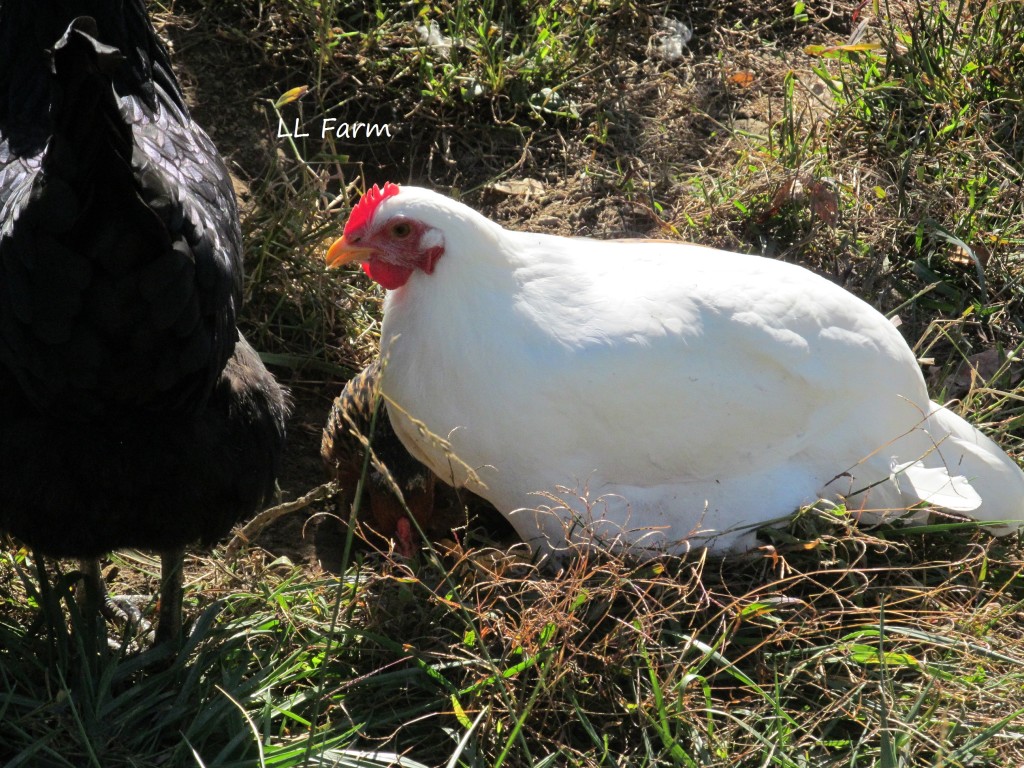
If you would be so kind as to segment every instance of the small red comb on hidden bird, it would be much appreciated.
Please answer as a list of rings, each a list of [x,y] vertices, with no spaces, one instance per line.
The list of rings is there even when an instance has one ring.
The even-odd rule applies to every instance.
[[[343,233],[346,238],[353,232],[361,227],[369,221],[377,207],[383,200],[395,195],[401,190],[397,185],[387,181],[382,189],[375,185],[364,194],[360,200],[353,208]]]

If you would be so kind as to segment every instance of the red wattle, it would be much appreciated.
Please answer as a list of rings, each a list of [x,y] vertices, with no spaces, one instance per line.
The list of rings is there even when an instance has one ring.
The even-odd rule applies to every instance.
[[[403,267],[377,260],[362,262],[362,269],[371,279],[377,282],[386,289],[393,290],[403,286],[409,278],[413,270],[409,268]]]

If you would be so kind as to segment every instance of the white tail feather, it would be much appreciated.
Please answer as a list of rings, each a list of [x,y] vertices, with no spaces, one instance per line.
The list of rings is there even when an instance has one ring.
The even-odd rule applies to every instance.
[[[890,477],[896,484],[902,496],[911,503],[923,502],[955,512],[968,513],[976,510],[982,505],[982,499],[965,476],[951,476],[945,467],[926,467],[920,462],[910,462],[894,466]]]
[[[970,517],[980,521],[1009,523],[1008,527],[994,532],[1008,533],[1024,525],[1024,476],[1017,464],[990,439],[958,415],[933,402],[926,429],[938,446],[934,453],[920,462],[915,462],[904,475],[915,490],[925,492],[933,488],[938,494],[924,500],[953,511],[970,513]],[[971,508],[964,508],[963,503],[973,497],[980,499],[980,503]],[[930,480],[931,475],[924,472],[925,466],[940,473]],[[944,487],[940,481],[942,473],[949,479]]]

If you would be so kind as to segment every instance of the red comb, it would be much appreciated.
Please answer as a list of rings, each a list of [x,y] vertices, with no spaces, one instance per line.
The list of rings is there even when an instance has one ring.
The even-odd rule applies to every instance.
[[[367,223],[372,217],[377,207],[383,200],[396,194],[400,191],[399,187],[393,183],[387,182],[382,189],[375,185],[364,194],[360,200],[353,208],[343,233],[347,237]]]

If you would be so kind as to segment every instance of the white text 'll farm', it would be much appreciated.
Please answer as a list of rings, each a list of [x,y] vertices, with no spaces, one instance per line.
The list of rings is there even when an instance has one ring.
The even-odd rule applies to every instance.
[[[392,138],[392,133],[389,124],[368,123],[360,121],[348,122],[340,122],[335,118],[328,117],[323,119],[320,126],[319,134],[320,138],[326,138],[329,134],[339,139],[357,139]],[[278,138],[299,138],[308,137],[312,134],[301,125],[297,117],[291,129],[279,118],[278,130],[277,134]]]

